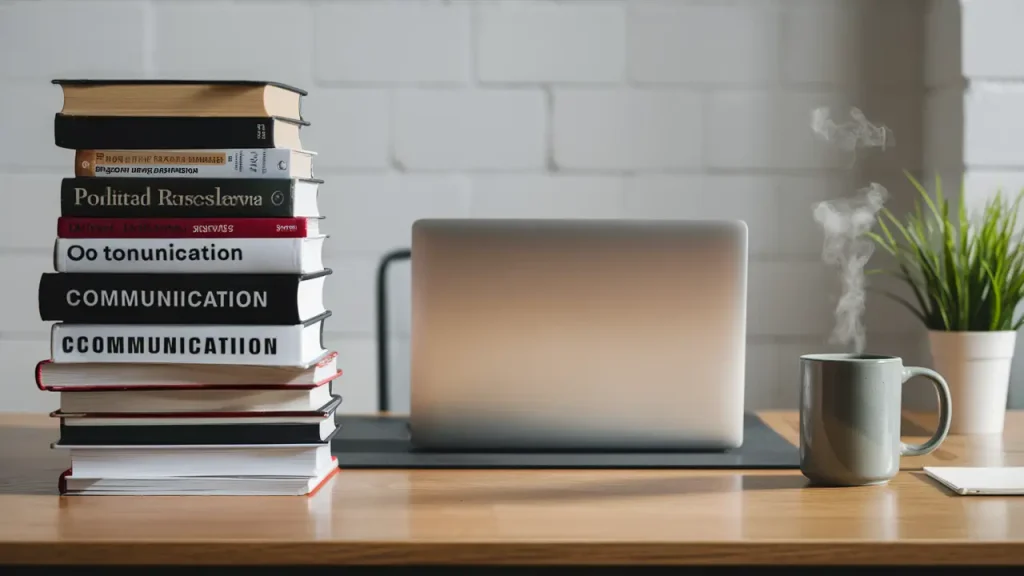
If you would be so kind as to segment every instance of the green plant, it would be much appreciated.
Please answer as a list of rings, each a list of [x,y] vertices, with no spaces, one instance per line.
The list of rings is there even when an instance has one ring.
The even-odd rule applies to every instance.
[[[871,271],[892,274],[909,285],[917,304],[891,292],[882,292],[907,308],[931,330],[952,331],[992,331],[1015,330],[1024,324],[1024,318],[1014,321],[1014,312],[1024,296],[1024,251],[1016,234],[1017,215],[1024,193],[1023,189],[1011,203],[1000,191],[987,201],[978,222],[968,220],[963,185],[960,190],[959,207],[954,218],[950,218],[950,206],[943,194],[941,177],[935,177],[935,199],[909,172],[904,171],[928,209],[922,213],[921,202],[915,200],[915,210],[901,222],[884,206],[877,217],[880,233],[868,232],[871,238],[895,259],[895,269]]]

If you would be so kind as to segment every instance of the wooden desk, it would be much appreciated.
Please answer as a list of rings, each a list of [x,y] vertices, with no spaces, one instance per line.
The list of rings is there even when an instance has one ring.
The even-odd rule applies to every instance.
[[[315,497],[57,497],[56,476],[66,467],[65,454],[47,447],[57,436],[53,420],[40,416],[0,416],[0,563],[151,564],[675,564],[1024,564],[1024,497],[955,497],[914,470],[925,464],[1024,465],[1024,413],[1011,413],[1004,438],[953,437],[929,457],[903,459],[905,470],[887,486],[839,489],[810,489],[798,471],[396,471],[343,470]],[[798,418],[793,413],[764,413],[765,420],[795,443]],[[924,433],[908,422],[903,430],[917,436]]]

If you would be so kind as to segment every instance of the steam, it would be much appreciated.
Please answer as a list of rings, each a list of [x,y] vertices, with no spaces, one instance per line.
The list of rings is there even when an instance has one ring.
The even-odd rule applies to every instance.
[[[863,353],[866,338],[862,318],[865,307],[865,284],[864,269],[874,250],[874,243],[864,235],[873,225],[875,216],[887,198],[887,190],[877,182],[870,185],[858,191],[854,198],[842,198],[817,204],[814,210],[814,218],[825,229],[823,256],[825,263],[839,267],[842,292],[835,311],[836,324],[829,342],[852,346],[855,353]]]
[[[843,151],[852,152],[859,148],[880,148],[884,151],[888,147],[895,145],[895,140],[893,132],[885,126],[875,126],[868,121],[862,111],[854,107],[849,110],[850,121],[838,125],[831,118],[830,108],[821,107],[813,110],[811,125],[812,129],[819,138],[834,144]]]
[[[856,191],[853,196],[818,203],[813,210],[814,219],[823,227],[825,238],[822,255],[825,262],[839,268],[842,292],[835,310],[836,323],[830,339],[831,343],[852,346],[854,352],[862,353],[867,343],[862,318],[865,308],[866,283],[864,269],[874,250],[874,243],[864,234],[872,228],[875,218],[888,196],[887,190],[880,184],[872,182],[868,186]],[[894,136],[888,127],[871,124],[859,109],[853,107],[849,112],[850,120],[839,124],[832,120],[830,108],[817,108],[812,113],[811,127],[817,137],[847,152],[853,152],[861,148],[885,148],[895,145]]]

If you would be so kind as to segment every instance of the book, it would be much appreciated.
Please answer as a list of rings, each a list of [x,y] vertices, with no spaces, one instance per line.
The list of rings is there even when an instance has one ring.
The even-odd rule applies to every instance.
[[[309,179],[248,179],[118,178],[97,177],[93,178],[64,178],[61,187],[61,216],[112,218],[193,217],[225,217],[236,218],[319,217],[318,194],[321,180]]]
[[[328,483],[340,470],[335,459],[331,464],[309,477],[271,475],[261,476],[152,477],[148,478],[126,477],[91,478],[71,473],[70,469],[59,479],[58,490],[63,495],[124,495],[179,496],[195,495],[212,496],[312,496]]]
[[[55,241],[54,258],[54,270],[58,272],[147,273],[173,274],[188,273],[233,273],[310,274],[324,270],[323,247],[326,236],[307,238],[219,239],[69,239],[59,238]]]
[[[51,447],[70,451],[71,465],[59,478],[61,494],[312,494],[339,470],[329,444],[338,427],[334,417],[343,400],[331,385],[341,374],[336,353],[324,347],[324,324],[333,313],[325,306],[323,288],[332,271],[324,266],[318,179],[312,174],[316,153],[302,148],[304,90],[271,81],[116,80],[54,80],[64,91],[64,107],[54,115],[53,136],[57,147],[75,150],[73,176],[62,180],[52,273],[41,274],[37,298],[40,317],[51,325],[51,356],[36,365],[37,387],[60,393],[60,439]]]
[[[115,116],[70,116],[57,113],[53,128],[57,147],[76,150],[104,149],[148,150],[251,148],[277,148],[303,150],[300,130],[310,123],[277,117],[145,117]]]
[[[138,178],[161,177],[197,178],[308,179],[313,177],[312,167],[314,152],[276,148],[256,149],[190,150],[76,150],[74,172],[76,177],[131,177]]]
[[[45,273],[41,276],[38,293],[38,306],[42,320],[92,324],[176,324],[291,325],[300,324],[325,312],[323,288],[330,269],[310,274],[175,274],[131,273]]]
[[[333,460],[330,443],[321,443],[290,445],[189,445],[129,446],[119,445],[97,446],[78,446],[53,443],[51,448],[69,451],[72,470],[83,477],[102,478],[133,477],[195,477],[224,475],[253,476],[312,476]]]
[[[153,325],[109,325],[56,323],[51,328],[51,357],[54,363],[135,363],[139,362],[154,363],[290,366],[307,366],[326,351],[322,341],[324,320],[332,314],[328,312],[303,324],[293,326]]]
[[[162,388],[117,390],[115,394],[110,391],[74,390],[60,392],[60,413],[102,413],[106,414],[139,413],[175,414],[193,412],[259,412],[312,411],[330,402],[332,394],[330,382],[323,382],[314,388],[299,387],[271,389],[238,387],[229,389],[207,388]]]
[[[307,95],[306,91],[283,83],[264,81],[177,79],[172,80],[152,79],[56,79],[51,82],[60,86],[63,93],[62,114],[80,116],[165,116],[184,117],[277,116],[298,120],[302,119],[301,111],[302,97]]]
[[[338,352],[331,351],[305,365],[290,366],[228,365],[174,363],[54,363],[50,358],[38,362],[35,371],[36,386],[41,390],[63,392],[139,390],[196,390],[311,389],[336,379],[343,373],[338,367]]]
[[[60,444],[81,446],[119,444],[136,446],[165,445],[253,445],[294,444],[326,442],[337,430],[334,415],[342,400],[340,396],[334,396],[327,404],[314,411],[298,413],[259,413],[245,412],[227,413],[223,412],[180,414],[133,413],[129,414],[69,414],[54,412],[52,416],[60,418]]]
[[[306,238],[319,236],[319,218],[130,218],[93,218],[59,217],[57,233],[58,238],[237,238]]]

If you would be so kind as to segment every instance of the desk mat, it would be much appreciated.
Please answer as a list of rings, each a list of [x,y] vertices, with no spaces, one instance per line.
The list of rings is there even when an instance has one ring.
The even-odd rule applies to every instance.
[[[332,442],[332,453],[337,457],[341,468],[462,469],[561,469],[670,468],[689,469],[709,468],[724,469],[790,469],[799,467],[798,449],[773,430],[753,413],[746,413],[744,420],[744,443],[742,447],[724,452],[546,452],[529,453],[515,452],[463,452],[419,451],[411,444],[407,417],[394,417],[339,415],[337,419],[340,429]]]

